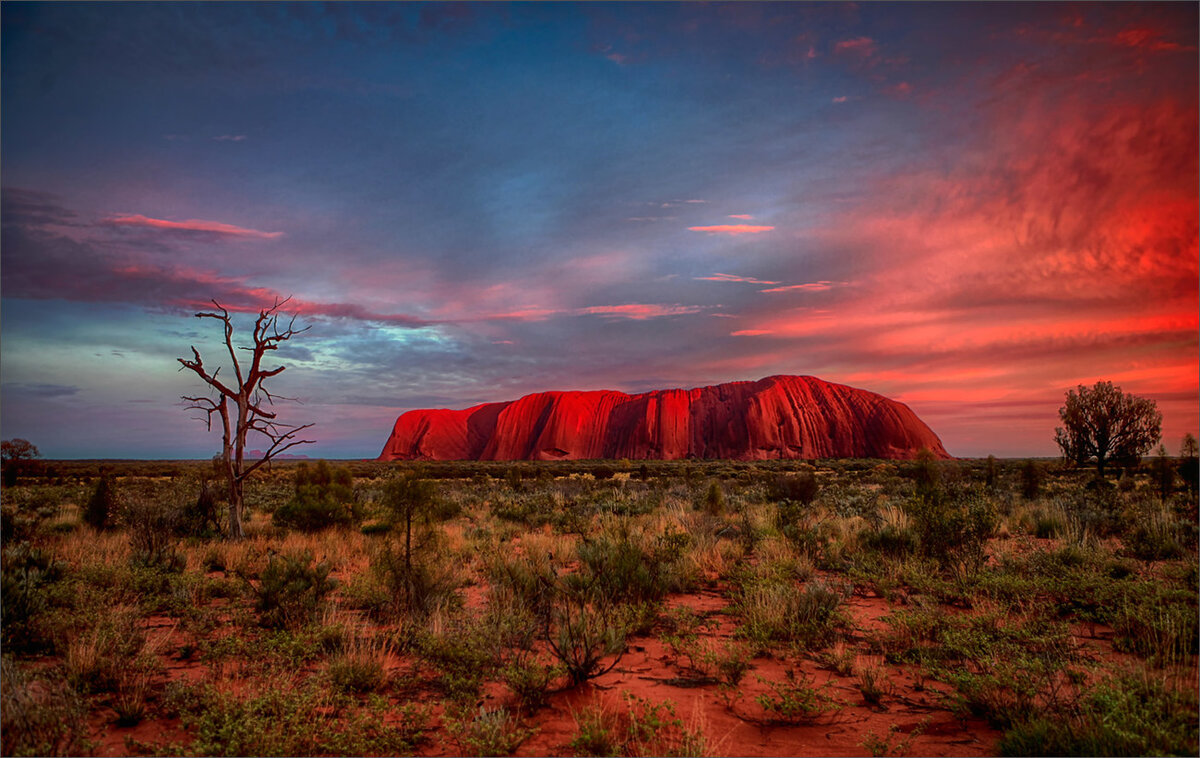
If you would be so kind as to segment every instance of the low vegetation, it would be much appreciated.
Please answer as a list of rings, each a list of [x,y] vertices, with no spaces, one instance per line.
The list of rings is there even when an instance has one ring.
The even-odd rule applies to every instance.
[[[2,753],[7,754],[388,755],[439,752],[458,754],[695,755],[770,751],[769,734],[845,735],[844,753],[962,753],[961,735],[976,735],[971,753],[1020,755],[1197,753],[1197,509],[1192,457],[1180,459],[1160,455],[1101,478],[1053,461],[881,461],[445,463],[277,463],[245,480],[245,539],[225,541],[227,505],[213,492],[211,463],[38,462],[20,467],[3,491]],[[743,731],[711,733],[708,717],[717,715]],[[874,726],[848,732],[838,724],[870,717]]]

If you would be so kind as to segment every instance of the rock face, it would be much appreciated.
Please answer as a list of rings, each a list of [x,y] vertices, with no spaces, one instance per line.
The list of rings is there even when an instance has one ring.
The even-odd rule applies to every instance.
[[[938,437],[905,405],[868,391],[804,376],[772,376],[756,382],[736,382],[686,390],[662,390],[633,395],[612,391],[542,392],[508,402],[489,403],[462,410],[431,409],[410,411],[399,416],[379,460],[510,460],[718,458],[744,460],[853,457],[907,459],[927,447],[936,457],[949,458]]]

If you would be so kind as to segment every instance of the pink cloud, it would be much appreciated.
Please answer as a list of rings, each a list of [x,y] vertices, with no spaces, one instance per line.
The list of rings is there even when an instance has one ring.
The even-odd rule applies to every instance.
[[[702,306],[687,306],[676,304],[671,305],[659,304],[625,304],[617,305],[594,306],[577,309],[575,313],[581,315],[596,315],[605,317],[626,318],[636,320],[642,320],[667,316],[694,314],[702,310]]]
[[[874,54],[876,50],[876,44],[874,40],[868,37],[863,36],[837,42],[834,46],[834,53],[850,53],[863,56],[868,57]]]
[[[753,220],[754,216],[747,214],[731,214],[727,217],[742,220]]]
[[[833,103],[844,103],[848,101],[848,96],[838,96],[831,99]]]
[[[794,291],[825,291],[834,287],[836,283],[829,281],[823,281],[775,287],[761,290],[761,292],[768,293],[772,293]],[[774,282],[764,282],[762,283],[775,284]]]
[[[760,336],[773,333],[769,330],[753,329],[749,329],[747,330],[742,330],[731,332],[731,336]]]
[[[775,226],[758,226],[752,225],[738,224],[736,225],[723,225],[701,226],[688,227],[690,231],[704,232],[710,234],[726,234],[730,235],[753,234],[766,232],[774,230]]]
[[[171,231],[207,233],[237,237],[268,239],[273,239],[283,236],[283,232],[266,232],[237,226],[220,222],[192,219],[178,222],[152,218],[138,214],[113,217],[107,220],[110,225],[143,227]]]
[[[703,277],[694,277],[694,279],[704,281],[736,282],[766,285],[774,285],[780,282],[755,279],[753,278],[721,273],[716,273],[709,276]]]

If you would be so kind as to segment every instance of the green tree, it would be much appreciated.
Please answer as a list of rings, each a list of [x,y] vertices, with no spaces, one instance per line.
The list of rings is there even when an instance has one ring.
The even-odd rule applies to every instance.
[[[1091,389],[1080,384],[1076,390],[1067,391],[1066,402],[1059,412],[1063,426],[1056,428],[1055,440],[1066,459],[1077,465],[1082,465],[1094,460],[1097,467],[1097,476],[1104,477],[1106,465],[1111,461],[1136,461],[1160,440],[1162,416],[1153,401],[1124,393],[1110,382],[1099,381]]]
[[[1187,433],[1183,438],[1180,451],[1181,460],[1178,469],[1178,473],[1185,483],[1189,491],[1194,494],[1197,490],[1197,483],[1200,476],[1200,459],[1198,459],[1198,449],[1197,440],[1191,433]]]
[[[36,446],[21,437],[0,442],[0,465],[3,469],[3,481],[5,486],[14,486],[19,475],[26,471],[34,460],[42,456]]]
[[[414,596],[420,594],[420,571],[414,569],[414,554],[422,545],[414,546],[414,523],[428,522],[436,501],[436,490],[432,482],[423,478],[416,472],[411,472],[388,481],[384,491],[383,504],[387,508],[394,528],[401,531],[404,539],[401,565],[395,567],[401,596],[400,602],[407,610],[414,606]]]

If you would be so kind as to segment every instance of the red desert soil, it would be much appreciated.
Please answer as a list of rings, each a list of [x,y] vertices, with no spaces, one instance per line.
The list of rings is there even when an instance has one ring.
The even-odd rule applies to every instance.
[[[924,447],[940,458],[949,458],[936,434],[905,405],[871,392],[804,376],[773,376],[754,382],[736,382],[692,389],[659,390],[635,395],[612,391],[541,392],[510,402],[489,403],[462,410],[426,409],[409,411],[398,418],[379,460],[526,460],[718,458],[752,460],[840,457],[910,459]]]
[[[882,598],[853,596],[844,605],[853,627],[844,647],[855,660],[855,668],[876,668],[885,674],[885,693],[879,705],[868,705],[857,688],[857,675],[841,676],[814,656],[759,657],[751,660],[735,701],[727,704],[717,684],[691,682],[673,651],[656,635],[633,637],[616,667],[584,687],[556,693],[527,723],[537,731],[518,748],[517,756],[572,754],[569,744],[579,731],[575,715],[598,704],[613,714],[625,714],[628,694],[654,704],[669,702],[686,728],[704,732],[710,754],[760,756],[837,756],[870,753],[864,742],[869,735],[890,742],[893,750],[904,740],[909,755],[995,755],[1000,734],[981,719],[959,719],[937,693],[951,688],[924,676],[914,667],[888,664],[881,656],[868,655],[868,638],[886,629],[883,617],[900,607]],[[812,723],[797,725],[760,725],[766,715],[754,697],[769,691],[768,682],[784,682],[789,670],[829,694],[841,706]],[[89,721],[98,756],[129,755],[128,738],[153,745],[187,744],[190,740],[177,719],[150,719],[132,728],[116,727],[114,711],[106,707],[93,713]],[[239,690],[244,683],[227,677],[230,671],[213,672],[196,656],[181,661],[176,653],[187,638],[172,618],[155,616],[144,620],[148,649],[160,651],[167,681],[195,682],[207,677],[230,690]],[[700,638],[718,648],[733,640],[736,623],[720,586],[669,598],[665,616],[686,609],[702,620]],[[1095,660],[1119,665],[1134,659],[1113,649],[1111,628],[1079,624],[1071,630],[1079,644]],[[434,708],[427,740],[418,747],[419,756],[460,755],[462,748],[440,729],[442,708]],[[479,701],[482,706],[516,708],[504,685],[488,683]],[[390,679],[412,673],[417,663],[411,656],[392,656],[386,668]],[[482,607],[487,589],[477,585],[466,588],[467,607]],[[215,637],[235,630],[224,613]],[[439,699],[431,684],[427,694],[430,702]]]

